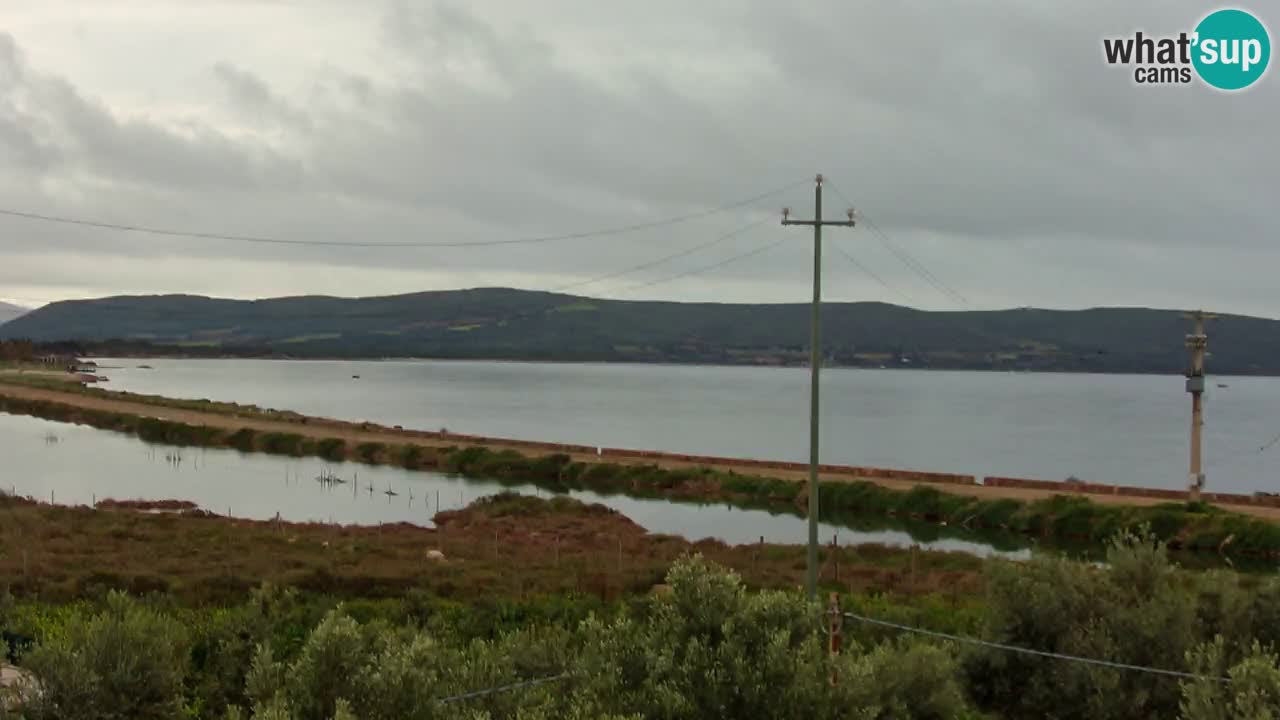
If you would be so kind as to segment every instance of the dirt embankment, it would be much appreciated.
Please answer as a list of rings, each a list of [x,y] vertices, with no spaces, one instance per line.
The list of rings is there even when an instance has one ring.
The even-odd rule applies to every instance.
[[[659,466],[668,469],[706,467],[723,471],[751,472],[799,482],[807,479],[807,469],[798,463],[693,456],[613,448],[600,448],[414,430],[288,414],[273,414],[245,407],[244,412],[216,412],[158,404],[137,396],[90,393],[5,383],[0,375],[0,395],[29,400],[53,402],[89,409],[139,416],[233,431],[248,427],[258,432],[293,433],[314,439],[339,438],[350,444],[372,443],[416,445],[425,448],[439,449],[451,447],[482,446],[495,451],[510,450],[527,454],[564,453],[577,462]],[[979,485],[973,476],[831,465],[823,465],[820,474],[822,481],[866,481],[901,491],[924,484],[942,491],[986,500],[1013,499],[1030,502],[1064,494],[1077,494],[1088,490],[1063,483]],[[1091,500],[1101,505],[1149,506],[1171,501],[1168,496],[1112,491],[1087,494]],[[1232,496],[1219,496],[1213,500],[1230,506],[1233,511],[1274,521],[1280,519],[1280,507],[1250,503],[1245,496],[1233,501]]]

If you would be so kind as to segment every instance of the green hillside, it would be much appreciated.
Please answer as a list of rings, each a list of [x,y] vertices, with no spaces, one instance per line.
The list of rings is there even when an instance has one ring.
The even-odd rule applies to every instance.
[[[271,355],[297,357],[419,357],[759,364],[804,364],[809,333],[807,304],[727,304],[617,301],[510,289],[472,289],[353,299],[315,296],[243,301],[190,296],[116,297],[51,304],[0,327],[0,338],[26,338],[43,342],[70,341],[123,352],[160,352],[205,355]],[[931,312],[878,303],[834,303],[826,305],[824,340],[829,363],[841,365],[1060,370],[1116,372],[1181,372],[1187,359],[1182,340],[1190,325],[1178,311],[1135,308],[1112,308],[1066,311],[1027,309],[995,311]],[[1226,315],[1210,324],[1211,370],[1216,373],[1280,374],[1280,321]]]

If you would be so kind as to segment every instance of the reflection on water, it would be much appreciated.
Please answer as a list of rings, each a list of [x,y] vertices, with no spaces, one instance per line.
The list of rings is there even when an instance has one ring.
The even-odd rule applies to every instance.
[[[402,522],[430,526],[436,512],[464,507],[476,499],[505,490],[532,495],[551,494],[532,485],[510,485],[392,467],[330,462],[317,458],[290,458],[222,449],[186,448],[146,444],[130,436],[28,417],[0,414],[0,488],[21,495],[64,504],[90,504],[103,499],[188,500],[209,511],[262,520],[278,517],[293,522],[330,522],[365,525]],[[684,536],[690,539],[714,538],[735,544],[757,542],[804,543],[808,530],[803,518],[717,504],[701,505],[572,491],[569,496],[615,509],[651,532]],[[903,546],[912,545],[985,554],[995,552],[988,544],[936,537],[922,543],[902,529],[859,529],[823,523],[821,538],[837,538],[841,545],[872,542]]]

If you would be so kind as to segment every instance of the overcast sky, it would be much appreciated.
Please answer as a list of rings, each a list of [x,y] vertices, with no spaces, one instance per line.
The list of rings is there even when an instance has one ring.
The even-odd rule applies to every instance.
[[[1213,6],[1195,2],[881,2],[505,0],[430,2],[239,0],[0,0],[0,209],[214,233],[377,243],[488,241],[607,228],[698,212],[792,184],[790,190],[743,208],[660,229],[523,246],[373,249],[278,246],[144,236],[0,216],[0,299],[27,305],[72,297],[183,292],[243,298],[299,294],[365,295],[478,286],[557,288],[680,252],[756,220],[766,221],[738,237],[641,271],[573,288],[583,294],[636,298],[771,302],[808,300],[811,244],[807,229],[778,226],[780,206],[811,216],[813,173],[828,175],[827,216],[843,215],[842,192],[899,247],[960,298],[935,290],[866,229],[830,229],[826,235],[885,281],[873,280],[829,248],[825,287],[830,300],[876,299],[935,309],[1125,305],[1192,307],[1280,317],[1276,166],[1280,165],[1280,81],[1273,70],[1249,91],[1227,95],[1199,85],[1144,87],[1102,60],[1102,37],[1188,30]],[[657,282],[785,239],[784,244],[705,273]]]

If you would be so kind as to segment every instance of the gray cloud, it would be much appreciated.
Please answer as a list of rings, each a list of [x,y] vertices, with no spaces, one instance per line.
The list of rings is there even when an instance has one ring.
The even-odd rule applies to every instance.
[[[1248,93],[1229,95],[1198,87],[1135,87],[1126,71],[1102,62],[1103,36],[1186,30],[1204,11],[1192,1],[1059,6],[991,0],[954,7],[926,3],[746,3],[720,7],[662,1],[634,8],[490,0],[476,3],[271,5],[273,24],[250,22],[257,5],[206,3],[140,25],[131,41],[147,44],[158,21],[166,36],[199,36],[201,22],[236,28],[247,53],[227,54],[224,42],[156,45],[165,73],[80,79],[71,49],[46,61],[34,48],[76,48],[76,22],[34,22],[0,37],[0,207],[216,232],[369,242],[500,239],[629,224],[712,206],[823,172],[888,234],[975,306],[1181,305],[1280,316],[1269,267],[1276,267],[1273,168],[1280,157],[1272,129],[1280,107],[1274,72]],[[479,249],[361,250],[268,247],[148,238],[0,218],[0,299],[183,290],[239,296],[308,292],[358,294],[486,284],[555,287],[676,252],[789,204],[807,216],[812,189],[800,187],[758,206],[657,231],[544,245]],[[579,289],[600,294],[710,263],[784,236],[797,242],[707,275],[654,286],[638,296],[741,301],[805,300],[809,250],[801,233],[768,225],[744,237],[651,270]],[[902,299],[933,308],[957,307],[902,265],[871,233],[832,234],[893,286],[888,291],[833,255],[828,286],[839,299]],[[832,213],[845,204],[829,190]],[[130,2],[112,11],[127,19]]]

